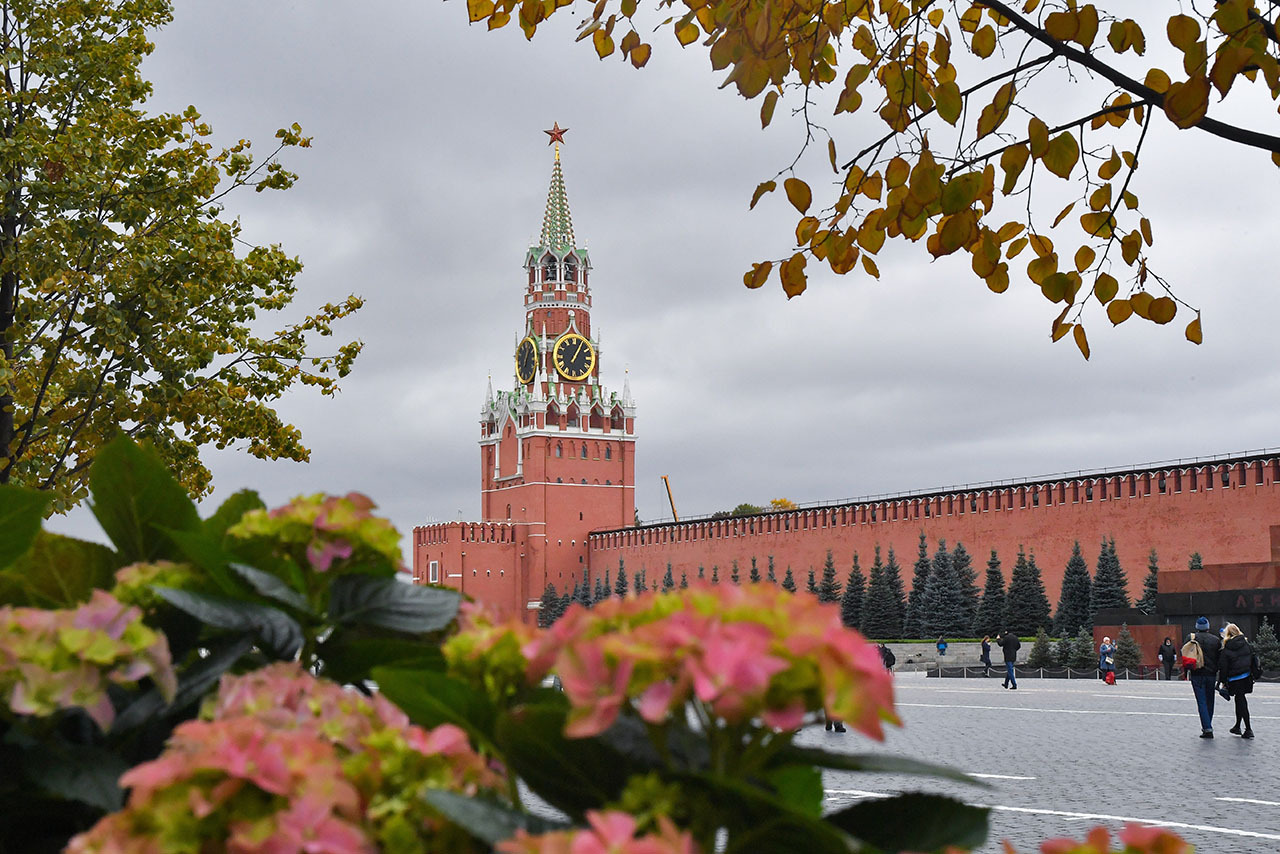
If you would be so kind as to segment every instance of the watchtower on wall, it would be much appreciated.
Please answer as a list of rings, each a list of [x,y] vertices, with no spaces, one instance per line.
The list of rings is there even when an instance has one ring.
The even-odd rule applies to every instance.
[[[635,514],[635,405],[626,376],[621,392],[609,390],[602,381],[602,345],[592,326],[592,267],[589,252],[576,239],[560,159],[561,128],[550,133],[556,151],[541,231],[536,243],[525,251],[523,286],[524,321],[516,340],[511,388],[495,391],[491,378],[480,414],[481,521],[415,528],[414,580],[456,587],[502,611],[533,612],[548,581],[562,591],[588,579],[589,532],[632,525]]]

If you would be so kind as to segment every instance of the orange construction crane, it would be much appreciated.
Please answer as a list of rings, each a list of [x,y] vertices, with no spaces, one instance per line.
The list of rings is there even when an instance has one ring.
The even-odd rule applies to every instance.
[[[678,523],[679,519],[678,514],[675,507],[668,476],[662,474],[661,478],[665,485],[674,520]]]

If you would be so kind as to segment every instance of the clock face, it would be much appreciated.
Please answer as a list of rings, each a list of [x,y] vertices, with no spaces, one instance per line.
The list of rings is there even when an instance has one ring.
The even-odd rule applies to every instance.
[[[590,375],[595,365],[596,355],[591,343],[582,335],[575,333],[568,333],[557,340],[554,346],[553,353],[555,366],[560,375],[571,381],[581,381]]]
[[[526,337],[520,341],[515,354],[517,378],[522,385],[526,385],[532,382],[536,374],[538,346],[532,337]]]

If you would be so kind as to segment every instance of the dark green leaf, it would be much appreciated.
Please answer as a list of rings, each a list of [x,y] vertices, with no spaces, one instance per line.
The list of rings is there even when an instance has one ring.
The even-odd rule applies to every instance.
[[[241,520],[244,514],[252,510],[265,509],[265,505],[256,491],[245,489],[236,492],[226,499],[212,515],[202,523],[203,531],[219,543],[229,528]]]
[[[6,567],[30,548],[41,527],[45,511],[53,497],[51,493],[10,485],[0,485],[0,568]]]
[[[709,768],[710,748],[705,736],[686,727],[670,724],[656,729],[656,736],[644,722],[638,718],[627,715],[618,718],[612,726],[598,737],[603,743],[616,750],[638,765],[657,769],[669,765],[682,770],[701,771]],[[653,741],[654,737],[666,739],[667,748],[665,760],[659,753]]]
[[[169,588],[156,588],[155,592],[171,604],[214,628],[243,632],[252,632],[275,659],[289,660],[295,658],[303,642],[302,629],[295,620],[278,609],[257,603]]]
[[[26,777],[41,788],[66,799],[82,802],[106,811],[118,810],[123,806],[124,795],[118,784],[119,777],[128,769],[128,765],[120,756],[109,750],[90,746],[42,741],[22,751],[22,764]]]
[[[824,793],[821,770],[813,765],[803,764],[792,764],[775,767],[769,770],[766,776],[769,783],[775,790],[779,799],[784,803],[812,818],[821,818]]]
[[[319,645],[318,655],[323,663],[323,676],[339,683],[353,683],[372,678],[371,673],[375,667],[389,667],[403,669],[443,671],[444,661],[438,646],[421,640],[398,637],[367,636],[357,629],[337,628]]]
[[[229,595],[235,595],[243,592],[243,588],[228,568],[232,558],[213,537],[204,531],[183,531],[166,529],[165,533],[177,548],[181,556],[205,572],[208,576],[221,591]]]
[[[931,776],[965,783],[989,789],[989,784],[950,767],[886,754],[845,754],[828,752],[820,749],[790,745],[780,750],[777,755],[778,760],[785,763],[795,763],[815,765],[824,768],[872,773],[889,773]]]
[[[677,775],[686,791],[695,792],[708,801],[725,817],[728,834],[726,853],[755,854],[847,854],[850,850],[849,841],[840,830],[817,817],[794,808],[770,791],[740,779],[711,774]]]
[[[418,668],[390,667],[375,667],[371,674],[381,692],[405,712],[414,723],[431,729],[444,723],[453,724],[463,729],[477,742],[492,743],[494,738],[495,711],[488,699],[463,682],[440,672]]]
[[[542,799],[579,821],[587,809],[596,809],[617,799],[631,774],[646,770],[635,767],[621,754],[594,738],[568,740],[563,734],[567,711],[567,706],[548,704],[522,706],[500,716],[496,724],[495,738],[510,770],[525,782]]]
[[[529,833],[538,834],[567,829],[570,825],[520,811],[507,804],[477,797],[470,797],[444,789],[432,789],[424,793],[423,799],[446,817],[485,843],[492,845],[513,837],[517,829],[523,829]]]
[[[334,579],[330,589],[329,618],[337,624],[363,624],[413,634],[417,634],[441,630],[450,625],[456,616],[461,597],[455,592],[435,587],[407,584],[391,578],[347,574]]]
[[[887,852],[909,851],[918,852],[933,852],[951,845],[973,850],[985,844],[988,833],[988,809],[971,806],[947,797],[922,793],[908,793],[889,798],[864,801],[828,816],[827,821],[865,842]]]
[[[245,564],[232,562],[228,565],[238,575],[245,580],[260,594],[304,613],[311,613],[308,603],[303,595],[289,586],[282,580],[276,576]]]
[[[125,731],[140,726],[156,717],[178,712],[199,701],[211,690],[220,677],[253,647],[253,638],[246,635],[216,649],[179,674],[177,690],[172,703],[166,703],[157,689],[152,689],[134,701],[117,716],[112,726],[112,733]]]
[[[35,538],[33,547],[4,570],[0,582],[0,593],[9,603],[49,608],[71,608],[88,601],[94,589],[110,589],[114,584],[114,573],[122,564],[119,556],[105,546],[40,530]]]
[[[160,457],[152,448],[139,446],[122,433],[101,449],[91,467],[89,478],[92,511],[126,563],[175,557],[175,551],[168,537],[159,529],[198,530],[201,524],[196,508],[187,493],[168,471]]]

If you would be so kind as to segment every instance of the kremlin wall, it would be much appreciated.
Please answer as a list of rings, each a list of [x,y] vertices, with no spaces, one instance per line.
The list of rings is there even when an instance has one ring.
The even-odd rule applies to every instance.
[[[526,314],[513,357],[512,388],[495,393],[491,382],[479,415],[481,521],[422,525],[413,530],[413,581],[452,587],[500,612],[534,622],[547,584],[562,592],[616,572],[621,561],[631,576],[643,569],[651,580],[661,579],[669,563],[675,579],[717,566],[725,580],[735,559],[744,578],[754,557],[763,573],[771,556],[779,580],[790,566],[798,586],[833,553],[843,580],[856,552],[864,569],[870,566],[876,546],[895,553],[908,587],[922,531],[931,555],[939,540],[965,545],[980,576],[993,548],[1008,580],[1020,547],[1036,557],[1050,602],[1056,605],[1065,566],[1076,540],[1093,568],[1102,538],[1113,538],[1134,599],[1138,599],[1151,548],[1159,553],[1161,622],[1189,628],[1198,614],[1235,619],[1250,636],[1263,615],[1280,622],[1280,450],[1192,460],[842,502],[751,515],[635,525],[634,498],[637,408],[626,379],[620,394],[603,385],[600,335],[591,328],[592,263],[574,233],[560,160],[564,128],[547,132],[557,147],[539,242],[527,249],[511,302]],[[1192,552],[1200,553],[1205,570],[1186,570]]]

